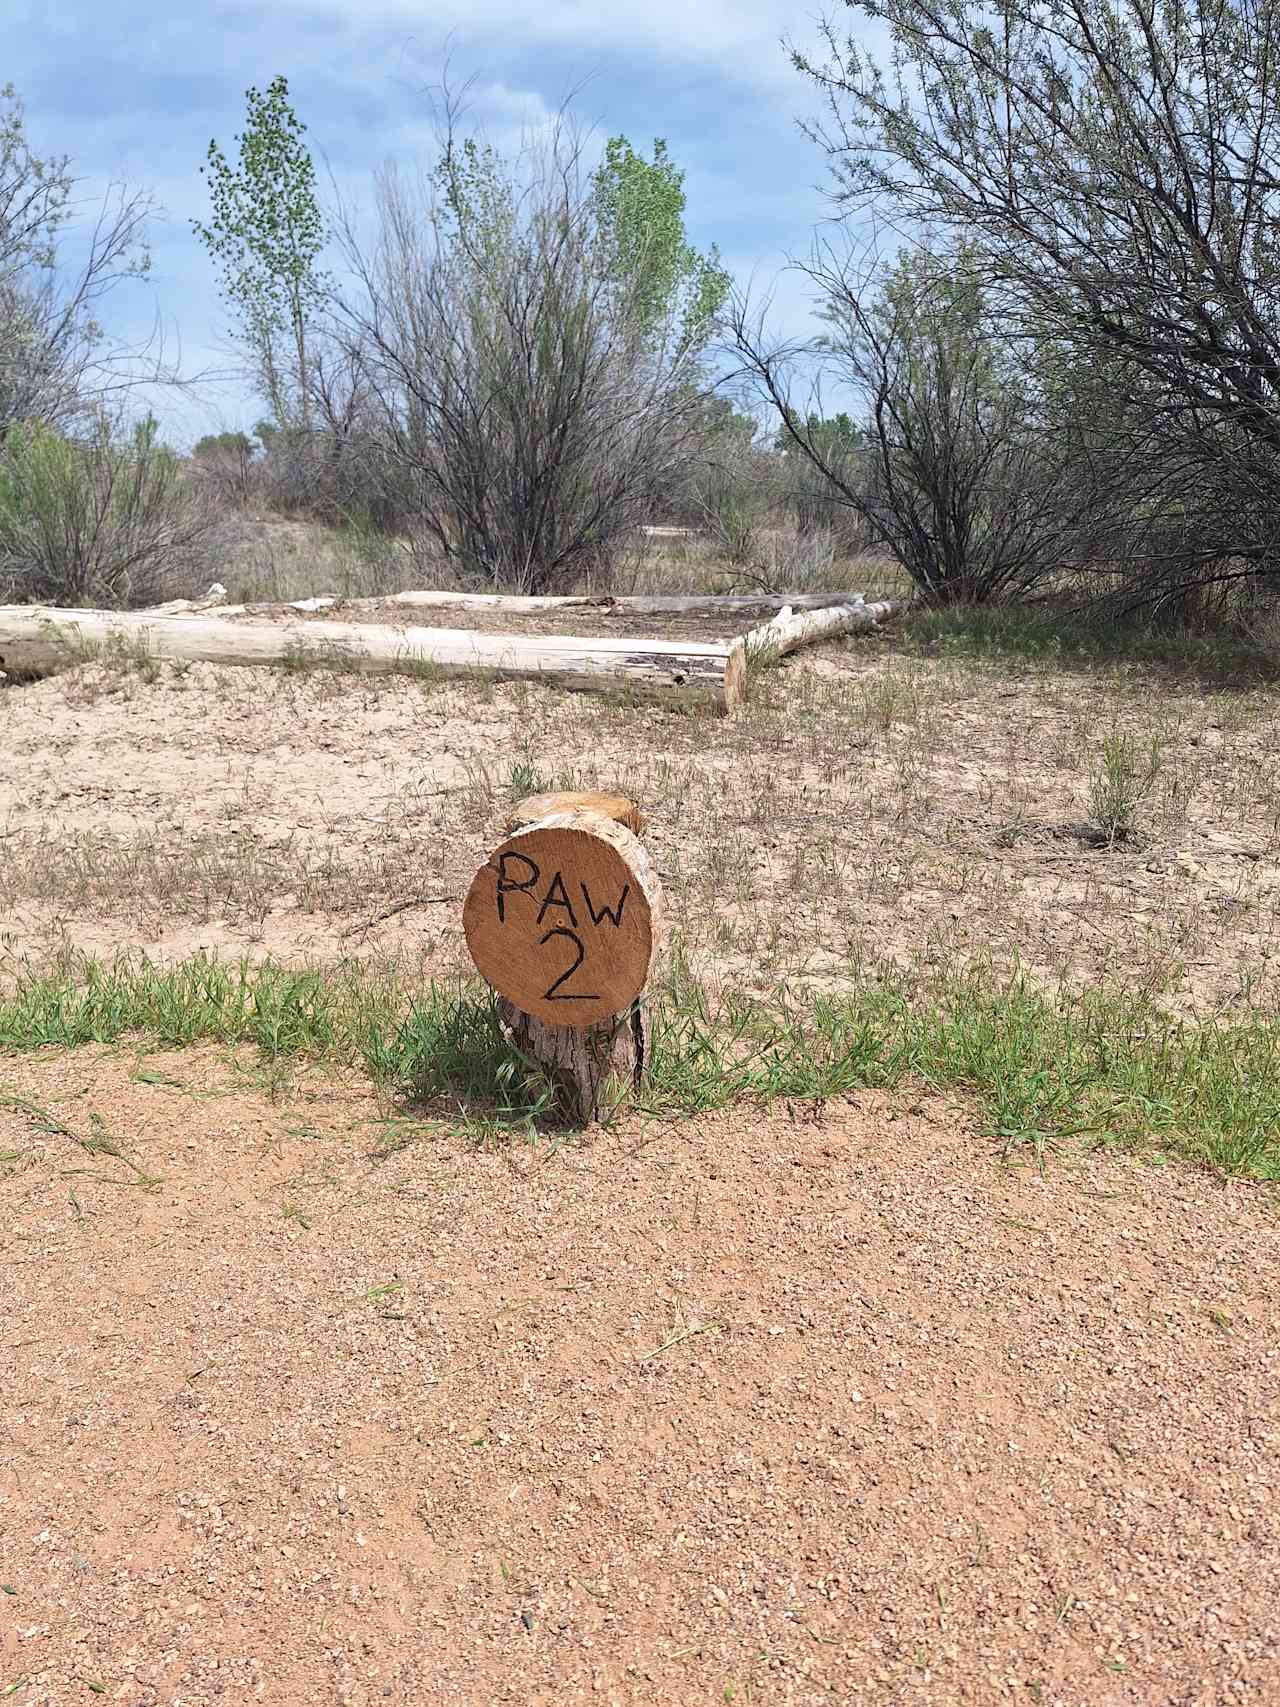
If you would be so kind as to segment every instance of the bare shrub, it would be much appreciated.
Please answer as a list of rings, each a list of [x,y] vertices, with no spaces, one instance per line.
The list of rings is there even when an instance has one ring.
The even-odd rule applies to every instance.
[[[782,502],[780,482],[781,459],[745,433],[717,435],[701,446],[690,482],[690,505],[698,524],[712,542],[726,564],[736,570],[750,570],[758,563],[763,549],[763,535],[780,517]]]
[[[198,480],[215,495],[220,506],[227,510],[245,511],[252,501],[254,484],[253,447],[246,434],[228,433],[207,437],[198,442],[193,450],[192,478]]]
[[[362,298],[334,303],[333,336],[368,392],[381,486],[417,520],[413,543],[443,560],[463,583],[544,592],[586,578],[599,586],[661,489],[674,483],[689,456],[697,425],[696,344],[688,335],[687,303],[655,310],[652,277],[620,273],[595,187],[582,170],[579,146],[562,126],[513,167],[488,150],[448,140],[436,179],[411,190],[392,168],[378,177],[378,243],[368,254],[344,216],[341,235]]]
[[[59,266],[59,239],[70,221],[74,180],[68,172],[69,157],[41,158],[32,152],[26,133],[23,103],[10,84],[0,87],[0,436],[15,424],[36,419],[63,430],[82,432],[94,429],[101,414],[117,408],[137,384],[178,384],[176,376],[153,351],[153,339],[132,348],[109,338],[95,316],[98,303],[123,279],[145,275],[149,267],[144,230],[153,205],[148,196],[113,183],[85,240],[79,271],[67,272]]]
[[[1083,506],[1077,482],[1054,453],[1051,438],[1036,431],[1017,363],[994,329],[984,301],[980,253],[968,244],[951,251],[923,251],[903,256],[886,272],[873,263],[860,269],[826,246],[802,269],[818,288],[831,333],[805,342],[774,344],[739,296],[730,315],[730,339],[745,376],[777,411],[792,456],[811,468],[824,501],[859,518],[867,545],[887,544],[928,604],[983,603],[1025,592],[1043,581],[1078,541]],[[831,444],[818,425],[822,412],[803,414],[792,402],[792,388],[798,368],[834,376],[860,399],[866,414],[867,453],[854,458]]]
[[[837,555],[854,556],[873,543],[873,531],[865,514],[845,503],[829,479],[802,453],[784,457],[780,480],[784,503],[798,535],[814,534],[829,538]],[[869,495],[872,470],[869,451],[863,447],[854,453],[834,446],[830,452],[842,486]]]
[[[893,40],[892,65],[875,64],[860,26],[845,35],[826,22],[824,64],[794,52],[793,61],[826,97],[827,122],[806,128],[831,157],[837,205],[851,214],[882,206],[896,224],[939,226],[980,243],[996,309],[1009,332],[1034,349],[1046,421],[1074,444],[1072,455],[1095,514],[1109,517],[1093,555],[1108,609],[1195,615],[1194,587],[1276,579],[1280,571],[1280,328],[1275,213],[1280,177],[1280,37],[1275,6],[1091,0],[1012,0],[995,11],[978,0],[849,0],[851,10]]]

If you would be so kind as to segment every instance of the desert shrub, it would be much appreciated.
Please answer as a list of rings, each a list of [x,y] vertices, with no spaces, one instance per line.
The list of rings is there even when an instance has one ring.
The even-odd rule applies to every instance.
[[[615,138],[595,175],[584,174],[578,142],[563,128],[513,162],[468,139],[446,138],[435,178],[415,193],[392,171],[379,181],[377,249],[371,255],[347,224],[342,235],[360,295],[333,304],[334,340],[369,398],[377,451],[366,496],[403,506],[413,549],[440,558],[463,583],[541,592],[581,581],[605,584],[615,559],[686,462],[698,428],[697,361],[722,285],[716,267],[684,243],[682,181],[660,147],[648,163]]]
[[[780,416],[787,464],[807,468],[808,501],[855,518],[850,537],[865,545],[887,544],[927,604],[988,603],[1022,595],[1046,581],[1079,536],[1080,492],[1048,435],[1037,430],[1015,352],[1002,340],[987,303],[981,252],[964,243],[900,254],[889,268],[858,269],[851,258],[820,248],[804,271],[818,290],[830,332],[803,343],[773,344],[740,295],[729,317],[731,342],[745,377]],[[793,375],[802,366],[817,389],[824,373],[858,398],[867,425],[856,434],[836,433],[818,412],[802,413],[792,402]]]
[[[1089,801],[1092,821],[1110,845],[1134,838],[1139,810],[1153,788],[1161,768],[1162,756],[1158,742],[1154,738],[1145,746],[1130,732],[1114,731],[1103,738],[1100,760],[1090,780]]]
[[[1107,524],[1073,560],[1086,573],[1095,565],[1100,599],[1111,616],[1143,611],[1164,622],[1197,621],[1204,607],[1196,588],[1280,580],[1280,320],[1275,309],[1280,260],[1275,238],[1280,109],[1272,95],[1280,68],[1280,37],[1274,5],[1103,4],[1101,0],[992,8],[982,0],[847,0],[855,25],[846,35],[828,19],[822,57],[792,56],[824,98],[825,121],[805,127],[832,160],[834,200],[842,212],[882,216],[896,231],[930,229],[980,245],[1000,320],[1039,370],[1042,420],[1067,451],[1086,491],[1089,514]],[[867,22],[892,46],[891,59],[868,50]]]
[[[175,453],[155,441],[155,421],[147,420],[122,444],[103,426],[89,439],[75,442],[40,424],[12,426],[0,447],[0,593],[5,599],[86,607],[127,608],[202,589],[202,579],[211,577],[220,519],[206,489],[185,478]]]

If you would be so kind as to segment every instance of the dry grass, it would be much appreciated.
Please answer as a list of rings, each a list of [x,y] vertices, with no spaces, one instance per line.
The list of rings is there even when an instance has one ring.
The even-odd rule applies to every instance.
[[[287,601],[323,594],[345,598],[374,597],[411,588],[453,584],[443,558],[415,559],[406,540],[389,540],[278,517],[260,516],[241,520],[235,547],[219,576],[232,603]],[[870,552],[853,559],[836,559],[787,530],[770,530],[763,538],[764,561],[750,572],[727,566],[708,536],[638,536],[616,565],[606,589],[586,581],[562,591],[611,591],[617,594],[747,592],[767,583],[781,590],[803,591],[857,588],[877,597],[903,596],[907,590],[901,572],[884,556]]]
[[[890,635],[812,650],[762,677],[749,713],[734,722],[513,684],[368,681],[336,673],[96,665],[10,694],[10,765],[0,800],[0,881],[9,902],[2,943],[9,964],[74,946],[101,952],[139,945],[165,959],[197,947],[330,957],[356,946],[449,973],[465,968],[456,898],[514,794],[545,786],[624,787],[644,801],[678,946],[710,984],[766,992],[781,983],[827,988],[878,967],[1020,966],[1049,985],[1127,984],[1188,1012],[1270,1002],[1276,991],[1280,787],[1273,763],[1278,700],[1271,689],[1205,691],[1195,680],[1153,687],[1148,671],[921,656]],[[1101,766],[1119,740],[1151,771],[1123,839],[1089,819]],[[378,911],[413,895],[429,899],[365,930]]]

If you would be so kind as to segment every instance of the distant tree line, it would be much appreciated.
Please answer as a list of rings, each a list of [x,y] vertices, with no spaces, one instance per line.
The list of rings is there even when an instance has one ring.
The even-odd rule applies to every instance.
[[[216,263],[246,375],[268,412],[253,431],[209,435],[195,447],[199,479],[157,485],[158,502],[196,506],[210,492],[397,536],[465,584],[542,590],[607,576],[638,520],[697,521],[746,580],[828,572],[857,549],[890,552],[933,605],[1069,595],[1095,608],[1184,620],[1215,600],[1246,606],[1275,597],[1280,529],[1279,0],[844,0],[849,20],[827,19],[819,55],[790,54],[823,105],[808,133],[829,158],[837,223],[800,264],[821,320],[816,336],[780,338],[769,313],[687,240],[684,177],[660,138],[646,156],[620,135],[592,154],[566,115],[508,156],[468,133],[449,104],[429,170],[379,172],[371,237],[340,207],[322,212],[310,155],[283,76],[247,95],[247,118],[232,160],[212,141],[204,164],[211,216],[191,223]],[[121,434],[117,405],[137,377],[95,319],[94,305],[119,276],[145,270],[145,201],[120,190],[103,214],[82,276],[67,280],[56,260],[71,184],[64,162],[35,156],[12,88],[0,116],[0,455],[14,464],[0,490],[0,559],[13,586],[33,548],[14,508],[96,462],[95,491],[126,467],[160,466],[162,445]],[[895,42],[889,67],[860,45],[870,21]],[[320,266],[328,252],[342,256],[348,284]],[[778,558],[780,526],[800,556]]]

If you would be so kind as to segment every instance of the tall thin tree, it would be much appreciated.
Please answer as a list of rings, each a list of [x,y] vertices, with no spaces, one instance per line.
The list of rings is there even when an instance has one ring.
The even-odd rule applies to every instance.
[[[301,137],[306,129],[289,104],[287,79],[282,75],[274,79],[264,95],[252,86],[247,92],[248,120],[239,141],[239,169],[233,171],[215,140],[211,140],[203,173],[209,184],[213,207],[211,224],[192,219],[192,226],[223,270],[223,296],[239,315],[241,333],[256,363],[260,392],[273,410],[277,427],[311,427],[309,332],[326,283],[316,264],[326,242],[325,223],[315,195],[313,161]]]

